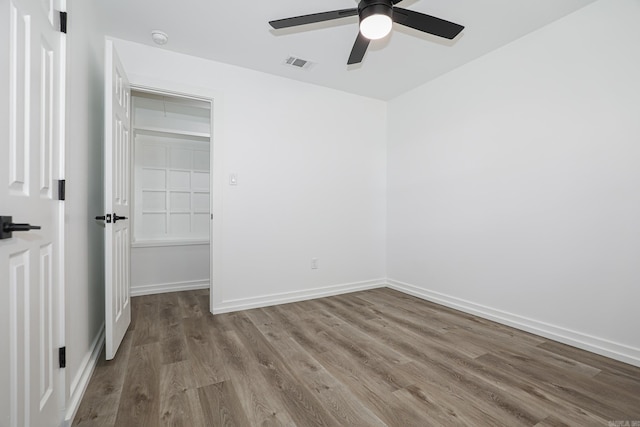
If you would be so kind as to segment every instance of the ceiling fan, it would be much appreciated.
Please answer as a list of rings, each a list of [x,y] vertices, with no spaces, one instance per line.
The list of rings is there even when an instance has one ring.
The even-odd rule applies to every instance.
[[[347,64],[349,65],[361,62],[365,54],[370,41],[380,39],[390,33],[393,22],[430,34],[448,39],[453,39],[463,30],[464,26],[418,12],[394,6],[403,0],[360,0],[357,8],[336,10],[270,21],[269,24],[275,29],[279,29],[326,21],[357,15],[359,16],[359,32],[349,57]]]

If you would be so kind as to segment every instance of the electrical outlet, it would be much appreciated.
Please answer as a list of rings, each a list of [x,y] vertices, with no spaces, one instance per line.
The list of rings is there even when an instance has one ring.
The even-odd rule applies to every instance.
[[[318,259],[316,258],[312,258],[311,261],[311,269],[318,269]]]

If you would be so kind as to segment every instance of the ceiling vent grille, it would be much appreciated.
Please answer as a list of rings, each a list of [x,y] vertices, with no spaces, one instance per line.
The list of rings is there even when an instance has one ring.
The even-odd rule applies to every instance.
[[[285,60],[284,64],[292,67],[304,69],[308,69],[314,65],[312,62],[307,60],[292,56],[290,56]]]

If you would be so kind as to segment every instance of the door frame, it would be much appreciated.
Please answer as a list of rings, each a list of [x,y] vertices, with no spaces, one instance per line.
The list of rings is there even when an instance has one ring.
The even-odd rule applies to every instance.
[[[210,312],[214,313],[214,309],[222,303],[222,296],[218,290],[222,287],[218,285],[222,276],[221,248],[223,215],[222,217],[224,171],[223,152],[223,97],[219,92],[206,88],[191,86],[180,83],[161,80],[150,77],[133,74],[128,74],[132,91],[152,93],[162,95],[190,98],[211,103],[210,116],[210,183],[210,212],[212,216],[209,239],[210,260],[209,265]]]

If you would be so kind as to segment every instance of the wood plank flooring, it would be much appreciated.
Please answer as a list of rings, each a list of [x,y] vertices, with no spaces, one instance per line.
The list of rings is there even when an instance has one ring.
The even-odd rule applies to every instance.
[[[143,296],[132,299],[132,324],[113,362],[102,359],[94,373],[74,421],[73,426],[271,426],[585,426],[640,425],[640,368],[609,359],[390,290],[378,289],[326,298],[214,316],[209,313],[208,290]]]

